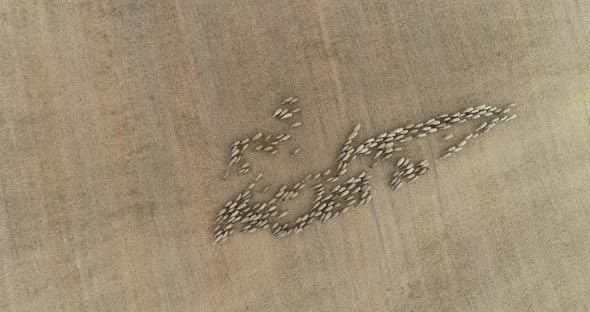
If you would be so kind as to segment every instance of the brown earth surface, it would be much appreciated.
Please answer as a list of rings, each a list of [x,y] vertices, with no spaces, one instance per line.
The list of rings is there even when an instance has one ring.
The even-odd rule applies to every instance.
[[[68,1],[0,0],[0,311],[590,311],[590,2],[578,0],[328,1],[130,0]],[[295,158],[285,148],[274,157],[251,157],[251,164],[266,173],[265,181],[277,185],[332,165],[340,146],[356,122],[362,124],[361,137],[474,105],[518,103],[516,119],[497,128],[450,160],[436,160],[446,145],[437,134],[414,144],[407,154],[432,161],[430,174],[394,193],[387,186],[387,166],[373,167],[373,202],[324,224],[315,224],[299,235],[277,240],[268,231],[233,236],[223,245],[212,245],[212,220],[222,204],[249,184],[255,173],[222,181],[231,142],[261,130],[282,128],[270,116],[281,100],[290,95],[299,96],[303,124],[288,146],[303,148]]]

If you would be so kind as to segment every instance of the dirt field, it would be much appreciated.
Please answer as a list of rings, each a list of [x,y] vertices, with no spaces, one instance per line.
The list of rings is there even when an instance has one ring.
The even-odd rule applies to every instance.
[[[590,2],[581,0],[398,1],[276,0],[98,0],[0,0],[0,311],[254,311],[590,311]],[[407,154],[432,161],[430,173],[394,193],[388,187],[386,166],[373,167],[373,201],[341,217],[311,227],[299,235],[279,239],[266,232],[233,235],[224,245],[212,245],[212,222],[221,205],[250,183],[254,173],[221,181],[232,142],[260,130],[282,128],[270,116],[283,98],[293,95],[299,96],[303,124],[286,149],[273,157],[252,158],[251,163],[266,172],[265,181],[277,185],[330,166],[353,125],[362,123],[361,137],[474,105],[518,103],[517,118],[469,145],[455,158],[436,160],[446,145],[437,134],[413,144]],[[288,150],[297,146],[303,149],[297,157],[288,157]]]

